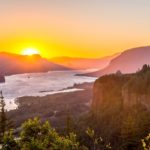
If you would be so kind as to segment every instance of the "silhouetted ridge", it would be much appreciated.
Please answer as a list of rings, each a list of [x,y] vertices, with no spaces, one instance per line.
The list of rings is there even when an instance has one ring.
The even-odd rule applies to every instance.
[[[77,69],[94,69],[92,68],[96,69],[94,68],[98,69],[106,67],[112,59],[119,55],[120,54],[115,54],[115,55],[103,57],[101,58],[81,58],[65,57],[58,57],[52,58],[49,60],[55,63],[63,65],[70,68]]]
[[[54,63],[47,60],[48,59],[43,58],[39,55],[26,56],[22,55],[12,54],[4,52],[0,53],[0,74],[5,75],[9,75],[23,73],[41,72],[54,71],[65,70],[69,70],[68,68]]]
[[[150,46],[145,46],[147,47],[140,47],[127,50],[121,53],[120,55],[113,59],[111,61],[107,67],[101,70],[94,72],[86,74],[86,75],[91,76],[101,76],[107,74],[115,73],[118,69],[119,70],[123,73],[133,73],[137,71],[137,70],[143,66],[143,64],[150,64]]]

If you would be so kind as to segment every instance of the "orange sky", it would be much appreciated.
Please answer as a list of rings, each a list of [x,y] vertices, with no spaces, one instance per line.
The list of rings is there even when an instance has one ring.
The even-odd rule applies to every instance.
[[[101,0],[103,1],[95,0],[47,0],[28,0],[24,1],[16,0],[5,0],[4,2],[0,1],[0,51],[4,51],[16,53],[21,53],[22,50],[26,48],[33,48],[38,49],[42,56],[47,57],[63,56],[82,57],[100,57],[117,53],[126,49],[134,47],[149,45],[150,33],[150,22],[149,18],[150,14],[150,2],[146,0],[132,0],[132,2],[128,0],[124,1],[118,0]]]

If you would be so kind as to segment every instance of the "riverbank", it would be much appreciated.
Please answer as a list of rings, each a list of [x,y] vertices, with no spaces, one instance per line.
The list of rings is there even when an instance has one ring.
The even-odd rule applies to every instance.
[[[6,82],[0,84],[0,90],[4,91],[3,92],[3,95],[5,99],[6,107],[7,111],[17,108],[17,104],[16,106],[14,102],[17,98],[22,97],[28,96],[31,97],[36,97],[38,96],[43,97],[47,95],[59,93],[75,91],[79,89],[73,88],[69,90],[66,88],[71,87],[75,84],[81,84],[87,82],[93,82],[97,79],[96,78],[90,77],[80,77],[75,75],[80,72],[84,73],[87,71],[85,70],[76,71],[52,71],[45,73],[35,73],[19,74],[10,76],[6,76]]]
[[[45,96],[41,97],[37,96],[28,96],[17,99],[18,109],[7,112],[8,117],[14,122],[15,126],[16,127],[20,126],[24,121],[30,118],[39,117],[43,120],[43,121],[48,120],[50,121],[53,127],[65,126],[66,120],[68,113],[74,118],[78,118],[83,114],[90,110],[90,103],[92,99],[92,91],[93,83],[85,83],[81,84],[76,84],[72,87],[66,89],[72,89],[76,88],[78,89],[82,89],[84,90],[64,93],[59,93]]]

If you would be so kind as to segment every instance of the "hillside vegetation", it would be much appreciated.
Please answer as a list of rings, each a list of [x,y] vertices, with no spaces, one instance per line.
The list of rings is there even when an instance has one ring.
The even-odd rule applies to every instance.
[[[140,139],[145,136],[150,132],[150,67],[145,64],[141,70],[134,74],[124,74],[118,73],[104,76],[100,78],[95,82],[94,89],[94,96],[92,106],[92,115],[86,120],[92,120],[91,126],[97,131],[96,133],[112,143],[114,150],[142,150]]]
[[[7,126],[8,122],[5,115],[4,110],[4,104],[2,100],[1,105],[1,123],[0,134],[1,136],[2,150],[110,150],[108,149],[117,150],[150,150],[150,135],[147,134],[150,133],[150,67],[145,64],[141,70],[133,74],[122,74],[119,70],[116,74],[106,75],[97,79],[94,85],[92,106],[90,112],[87,113],[75,119],[68,113],[67,114],[65,126],[60,131],[58,127],[56,130],[50,126],[49,122],[40,121],[40,120],[36,118],[32,120],[30,119],[24,123],[21,127],[17,133],[16,130],[12,131]]]

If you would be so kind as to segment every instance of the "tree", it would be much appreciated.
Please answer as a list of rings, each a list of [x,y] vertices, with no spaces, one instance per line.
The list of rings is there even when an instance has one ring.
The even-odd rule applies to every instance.
[[[90,141],[88,141],[92,144],[91,147],[84,146],[84,142],[82,146],[77,140],[77,135],[71,132],[67,135],[59,135],[54,128],[51,127],[48,121],[44,122],[46,123],[41,123],[41,121],[37,118],[36,118],[32,120],[30,119],[24,123],[23,123],[21,132],[17,139],[15,137],[11,129],[9,132],[5,132],[3,140],[2,150],[99,150],[99,149],[103,150],[107,150],[112,149],[110,143],[107,144],[100,136],[99,138],[95,135],[95,131],[93,129],[89,128],[87,129],[86,134],[87,134]]]
[[[3,150],[20,150],[18,143],[16,141],[14,136],[13,135],[13,130],[8,131],[10,132],[4,134],[3,141],[3,148],[2,146]]]
[[[119,70],[117,70],[116,74],[117,76],[121,76],[122,74],[123,73]]]
[[[76,140],[76,135],[73,133],[69,133],[69,135],[65,136],[60,136],[50,125],[48,121],[43,124],[42,124],[38,118],[33,119],[35,120],[29,120],[25,122],[22,126],[22,130],[20,136],[19,144],[21,148],[21,149],[26,150],[33,150],[31,149],[38,150],[75,150],[79,150],[79,144]]]
[[[72,116],[68,108],[67,112],[66,123],[66,133],[68,136],[70,132],[73,132],[74,128],[74,121]]]
[[[6,130],[7,118],[6,119],[5,109],[5,105],[4,98],[1,90],[0,93],[0,143],[2,138],[3,137]]]
[[[146,64],[144,64],[141,70],[141,72],[145,72],[150,71],[150,66]]]
[[[92,145],[91,143],[92,147],[91,145],[92,150],[102,149],[103,150],[107,150],[112,149],[111,145],[109,142],[107,145],[101,137],[96,137],[95,132],[94,130],[88,127],[86,131],[86,133],[89,137],[91,139]]]

